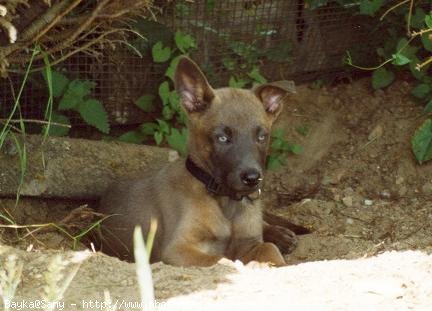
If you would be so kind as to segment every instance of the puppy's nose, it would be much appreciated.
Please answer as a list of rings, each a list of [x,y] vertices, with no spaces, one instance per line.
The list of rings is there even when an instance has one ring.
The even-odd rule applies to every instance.
[[[246,185],[251,187],[256,186],[262,181],[261,173],[258,170],[254,169],[250,169],[241,173],[240,177],[241,177],[242,182]]]

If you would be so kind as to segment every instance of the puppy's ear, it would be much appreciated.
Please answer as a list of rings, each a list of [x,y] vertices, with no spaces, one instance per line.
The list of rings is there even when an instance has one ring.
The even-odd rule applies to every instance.
[[[282,110],[284,96],[285,97],[289,91],[284,88],[280,87],[277,83],[270,83],[259,86],[253,90],[255,94],[262,103],[266,112],[270,115],[275,119],[277,118]]]
[[[214,97],[214,91],[204,75],[197,65],[193,61],[186,57],[181,57],[178,63],[175,76],[175,86],[180,98],[182,104],[188,113],[203,111],[207,109]]]

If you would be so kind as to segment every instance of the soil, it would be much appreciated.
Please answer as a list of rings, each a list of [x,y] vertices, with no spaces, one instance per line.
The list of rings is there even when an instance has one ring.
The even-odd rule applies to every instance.
[[[265,205],[275,213],[312,230],[311,234],[300,236],[297,249],[285,257],[290,266],[279,268],[252,268],[226,261],[211,268],[176,268],[159,263],[152,266],[156,298],[162,310],[201,310],[204,305],[209,309],[260,310],[268,306],[301,307],[307,310],[423,310],[430,308],[432,297],[432,236],[432,163],[417,164],[410,149],[410,140],[416,129],[424,120],[421,107],[410,97],[411,85],[406,82],[398,82],[383,91],[373,91],[367,78],[349,84],[314,88],[307,85],[298,86],[296,95],[289,100],[277,126],[283,128],[291,141],[298,143],[305,149],[303,155],[290,155],[286,167],[267,174],[265,192]],[[65,310],[86,309],[82,304],[83,300],[103,301],[103,290],[108,289],[112,298],[139,301],[134,265],[100,254],[88,254],[63,298],[67,305]],[[42,229],[13,244],[15,248],[0,246],[0,260],[4,261],[9,254],[14,253],[25,263],[22,282],[17,291],[16,298],[35,299],[40,296],[43,289],[43,272],[47,264],[56,253],[67,259],[77,253],[70,252],[71,240],[54,230]],[[17,209],[13,209],[14,200],[0,200],[0,206],[9,210],[20,223],[46,223],[64,218],[72,208],[78,207],[82,202],[51,201],[23,199]],[[15,232],[3,229],[2,242],[10,244]],[[134,310],[131,306],[119,310]]]

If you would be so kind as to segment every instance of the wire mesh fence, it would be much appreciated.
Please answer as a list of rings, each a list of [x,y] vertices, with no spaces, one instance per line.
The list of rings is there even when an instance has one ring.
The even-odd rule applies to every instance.
[[[202,67],[212,84],[216,87],[227,85],[230,78],[250,74],[251,67],[248,63],[259,66],[260,72],[269,80],[292,79],[298,82],[306,81],[328,75],[335,75],[345,70],[342,60],[347,50],[369,61],[374,53],[373,47],[379,38],[372,36],[368,26],[370,22],[367,17],[353,14],[351,8],[356,2],[349,2],[343,7],[335,3],[313,10],[308,9],[302,0],[235,0],[221,1],[198,0],[194,1],[172,1],[159,3],[160,13],[157,17],[157,22],[146,20],[139,21],[138,25],[145,29],[143,35],[148,38],[140,50],[143,57],[138,56],[133,49],[124,45],[111,49],[100,48],[97,57],[83,53],[79,53],[55,68],[60,70],[70,79],[90,80],[96,83],[91,95],[101,101],[108,112],[112,124],[124,125],[140,123],[149,116],[136,107],[135,101],[144,94],[157,94],[157,87],[163,79],[167,65],[153,63],[151,55],[151,46],[159,40],[172,45],[174,33],[178,30],[190,35],[197,41],[197,47],[190,55]],[[40,72],[30,74],[20,101],[23,118],[42,119],[48,96],[47,85]],[[8,79],[0,79],[0,113],[3,118],[10,112],[14,96],[21,83],[23,75],[11,73]],[[76,113],[70,112],[70,118],[75,125],[84,124]],[[136,38],[131,37],[132,47]]]

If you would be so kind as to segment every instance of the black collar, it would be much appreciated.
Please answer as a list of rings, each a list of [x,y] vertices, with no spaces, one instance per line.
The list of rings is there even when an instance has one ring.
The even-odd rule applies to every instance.
[[[245,197],[252,201],[258,199],[262,190],[258,189],[254,194],[256,195],[241,195],[228,191],[222,187],[222,185],[216,181],[214,177],[198,166],[188,157],[187,158],[185,164],[186,167],[189,172],[206,186],[207,191],[216,196],[227,196],[231,199],[238,201],[240,201]]]

